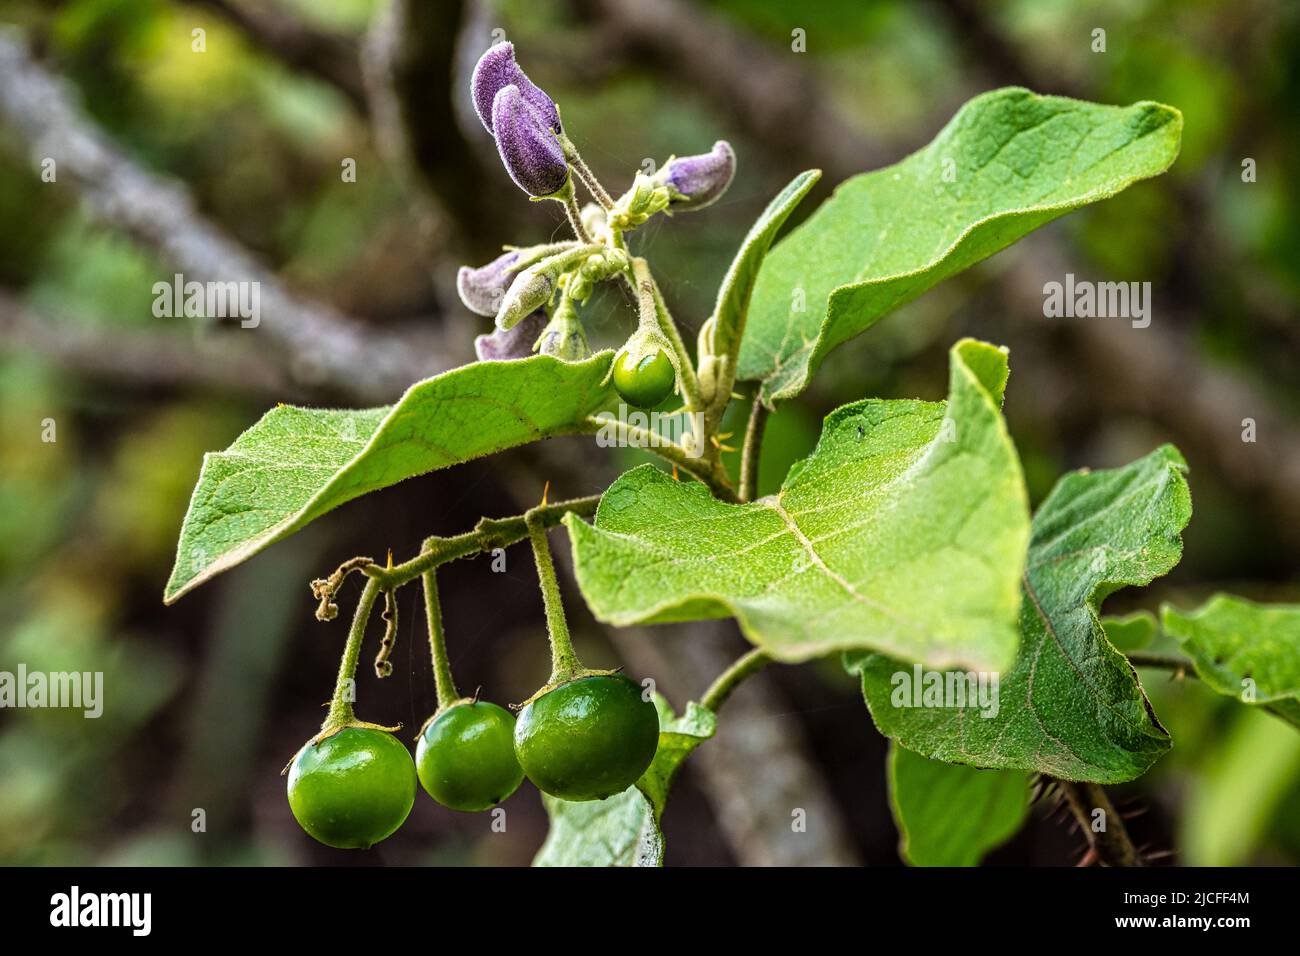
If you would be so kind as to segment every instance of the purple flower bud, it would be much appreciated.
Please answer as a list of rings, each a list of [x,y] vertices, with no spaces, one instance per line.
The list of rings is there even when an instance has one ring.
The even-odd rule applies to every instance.
[[[500,256],[488,264],[479,268],[461,267],[457,277],[457,289],[463,303],[472,311],[480,315],[495,317],[505,293],[513,279],[514,267],[520,257],[520,252],[512,250]]]
[[[549,196],[563,187],[569,179],[569,169],[561,147],[554,134],[547,127],[540,113],[525,100],[514,84],[503,87],[496,95],[492,109],[493,122],[499,153],[508,172],[517,185],[532,197]]]
[[[513,44],[508,41],[494,45],[485,52],[476,64],[471,81],[471,92],[475,109],[481,121],[490,133],[495,133],[493,110],[496,96],[505,87],[511,85],[516,87],[525,101],[537,111],[547,127],[557,132],[562,130],[557,106],[547,94],[533,83],[516,63]]]
[[[533,354],[534,346],[547,325],[547,317],[545,311],[537,310],[507,330],[498,329],[489,335],[480,335],[475,340],[475,352],[480,361],[500,361],[526,358]]]
[[[674,194],[670,205],[671,209],[697,209],[712,204],[726,191],[734,175],[736,163],[735,155],[730,145],[725,141],[716,141],[710,153],[683,157],[674,157],[661,169],[660,180],[667,185]]]

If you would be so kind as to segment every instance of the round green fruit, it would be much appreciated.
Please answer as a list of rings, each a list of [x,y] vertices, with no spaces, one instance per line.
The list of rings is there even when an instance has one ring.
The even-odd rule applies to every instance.
[[[652,408],[659,405],[673,392],[676,379],[674,367],[663,349],[656,349],[652,354],[646,355],[637,360],[625,349],[614,358],[613,382],[621,397],[629,404],[642,408]]]
[[[308,742],[293,759],[288,777],[288,798],[293,815],[306,832],[321,843],[337,848],[368,848],[392,835],[405,821],[413,805],[416,786],[415,768],[407,748],[390,733],[366,728],[348,727],[317,742]]]
[[[642,697],[642,688],[628,677],[620,674],[583,677],[561,685],[530,702],[520,713],[515,728],[515,751],[525,774],[540,790],[567,801],[599,800],[623,791],[636,782],[650,765],[658,744],[659,725],[656,707]]]
[[[463,701],[442,711],[429,723],[419,738],[416,753],[416,767],[420,783],[434,800],[451,809],[468,812],[482,811],[500,802],[515,792],[524,777],[515,754],[513,739],[516,718],[500,706],[482,701]]]

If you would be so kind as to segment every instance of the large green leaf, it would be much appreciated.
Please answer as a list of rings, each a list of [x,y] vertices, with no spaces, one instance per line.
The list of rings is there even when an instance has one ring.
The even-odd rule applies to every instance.
[[[981,95],[968,102],[930,144],[897,164],[847,180],[817,212],[776,246],[766,260],[755,288],[738,368],[741,380],[762,380],[764,397],[770,402],[800,393],[829,351],[868,328],[886,314],[959,271],[1013,243],[1032,230],[1082,205],[1112,196],[1134,182],[1163,172],[1177,156],[1183,120],[1176,109],[1147,101],[1121,108],[1008,88]]]
[[[1197,674],[1211,689],[1246,703],[1257,704],[1300,728],[1300,605],[1263,605],[1220,593],[1199,609],[1186,615],[1167,605],[1162,610],[1164,631],[1178,640],[1193,661]]]
[[[1170,745],[1168,734],[1160,725],[1128,660],[1108,642],[1096,611],[1104,597],[1124,585],[1144,585],[1174,567],[1181,554],[1180,534],[1192,514],[1184,461],[1176,449],[1166,446],[1131,464],[1114,470],[1074,472],[1060,481],[1035,515],[1020,619],[1022,636],[1018,659],[1010,672],[999,675],[997,706],[917,706],[907,692],[912,669],[877,654],[849,655],[845,665],[861,674],[864,694],[879,730],[907,747],[931,758],[980,767],[1040,771],[1063,779],[1115,783],[1139,777]]]
[[[665,842],[659,824],[671,787],[680,766],[693,750],[716,733],[716,717],[713,712],[691,701],[682,717],[676,718],[666,701],[658,695],[654,696],[661,727],[658,747],[652,764],[637,784],[620,794],[599,801],[569,802],[547,795],[542,795],[552,828],[534,860],[534,866],[662,866]]]
[[[982,769],[932,760],[892,743],[888,771],[892,812],[900,833],[900,853],[909,864],[920,866],[976,866],[986,853],[1002,844],[1020,830],[1029,810],[1029,775],[1024,772]]]
[[[753,289],[762,263],[780,227],[820,178],[821,170],[809,170],[799,174],[771,201],[748,232],[722,282],[713,314],[700,331],[700,355],[726,356],[735,342],[735,337],[743,331]]]
[[[474,363],[413,385],[394,406],[352,411],[277,406],[224,451],[206,455],[182,528],[175,566],[163,597],[167,603],[299,529],[339,504],[411,477],[547,437],[582,430],[584,419],[610,403],[612,392],[604,382],[613,353],[605,351],[581,363],[566,363],[545,355],[515,361]]]
[[[625,474],[604,494],[594,524],[568,519],[579,586],[596,616],[617,626],[735,615],[748,639],[781,660],[798,661],[847,648],[873,648],[937,666],[966,665],[992,669],[1009,665],[1015,653],[1021,576],[1029,532],[1028,506],[1020,465],[999,410],[1008,371],[1005,351],[967,339],[952,349],[949,402],[869,400],[842,407],[827,417],[816,451],[791,469],[779,494],[739,506],[715,500],[701,484],[679,482],[648,465]]]

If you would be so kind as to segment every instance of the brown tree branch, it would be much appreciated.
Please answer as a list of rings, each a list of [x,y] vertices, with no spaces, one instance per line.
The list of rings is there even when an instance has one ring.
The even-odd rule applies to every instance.
[[[364,402],[390,400],[413,381],[454,364],[444,343],[431,333],[398,340],[374,331],[330,307],[296,295],[237,242],[201,215],[181,183],[141,167],[107,139],[77,108],[70,86],[33,59],[15,30],[0,32],[0,118],[26,140],[36,161],[54,159],[58,177],[51,189],[70,183],[78,192],[90,217],[125,234],[154,251],[190,280],[256,282],[260,291],[261,320],[256,329],[240,330],[242,334],[262,334],[287,354],[292,381],[309,391],[333,386]]]
[[[237,343],[238,335],[191,336],[95,327],[35,314],[10,293],[0,289],[0,351],[38,355],[60,366],[91,377],[135,386],[176,388],[213,387],[227,392],[277,400],[296,400],[303,397],[278,363]]]

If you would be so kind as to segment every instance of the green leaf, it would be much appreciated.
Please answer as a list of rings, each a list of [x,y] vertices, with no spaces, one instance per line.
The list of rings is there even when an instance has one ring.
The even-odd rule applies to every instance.
[[[739,364],[740,380],[760,380],[768,403],[798,395],[830,351],[944,279],[1010,245],[1034,229],[1085,204],[1110,197],[1135,182],[1164,172],[1178,154],[1182,115],[1171,107],[1145,101],[1123,108],[1039,95],[1012,87],[984,94],[968,102],[930,144],[896,165],[848,179],[823,206],[771,251],[757,281]]]
[[[761,265],[777,233],[788,217],[821,177],[821,170],[808,170],[799,174],[771,201],[748,232],[722,283],[713,314],[701,331],[702,354],[709,352],[715,355],[727,355],[738,331],[743,329],[754,285]]]
[[[986,853],[1010,839],[1022,827],[1030,806],[1029,775],[1020,771],[986,770],[932,760],[892,743],[888,768],[892,812],[900,833],[900,853],[908,863],[918,866],[976,866]]]
[[[534,866],[662,866],[665,841],[659,825],[673,781],[682,763],[693,750],[716,733],[716,717],[713,712],[691,701],[683,717],[676,718],[667,702],[656,693],[655,702],[660,714],[660,739],[654,760],[637,784],[622,793],[599,801],[569,802],[544,794],[542,799],[551,821],[550,832],[534,860]]]
[[[906,747],[931,758],[975,766],[1043,772],[1064,779],[1116,784],[1140,776],[1170,745],[1169,736],[1157,720],[1132,666],[1107,640],[1096,611],[1104,597],[1124,585],[1144,585],[1173,568],[1181,554],[1180,534],[1192,514],[1184,460],[1175,448],[1166,445],[1130,465],[1112,470],[1074,472],[1060,480],[1034,517],[1020,622],[1022,638],[1018,658],[1010,672],[998,675],[997,706],[915,706],[905,691],[915,679],[903,665],[877,654],[849,656],[845,666],[861,674],[864,695],[879,730]]]
[[[509,362],[476,362],[416,384],[393,406],[354,411],[275,407],[224,451],[206,456],[182,526],[175,566],[163,597],[167,603],[294,532],[340,504],[411,477],[547,437],[584,430],[584,419],[610,403],[612,391],[605,381],[613,353],[605,351],[581,363],[566,363],[545,355]]]
[[[1101,621],[1107,640],[1117,649],[1126,653],[1141,649],[1149,645],[1154,638],[1159,628],[1155,617],[1150,611],[1139,610],[1124,616],[1104,616]]]
[[[1197,610],[1184,615],[1168,604],[1162,608],[1164,630],[1182,644],[1202,680],[1213,690],[1246,703],[1259,705],[1300,728],[1300,605],[1264,605],[1221,593]]]
[[[597,618],[616,625],[678,621],[734,615],[748,639],[781,660],[799,661],[847,648],[875,648],[937,666],[969,665],[991,669],[1009,665],[1016,649],[1021,574],[1029,531],[1028,505],[1020,465],[999,410],[1007,374],[1006,353],[990,345],[965,339],[952,349],[949,402],[869,400],[842,407],[827,417],[816,451],[791,469],[779,494],[739,506],[715,500],[700,483],[679,482],[648,465],[625,474],[605,492],[593,525],[568,519],[579,586]]]

